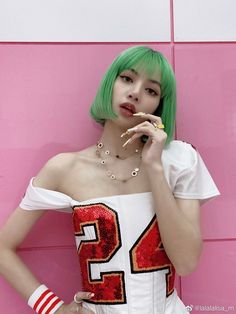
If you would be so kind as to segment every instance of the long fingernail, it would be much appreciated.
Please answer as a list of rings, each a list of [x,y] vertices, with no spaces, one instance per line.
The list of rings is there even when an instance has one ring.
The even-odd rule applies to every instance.
[[[129,133],[128,130],[120,135],[122,136],[120,137],[123,137]]]
[[[143,112],[138,112],[133,114],[135,116],[143,116],[147,114]]]
[[[128,133],[126,134],[130,134],[129,133],[137,130],[137,127],[134,127],[127,130]]]
[[[136,131],[136,129],[138,128],[134,127],[127,130],[127,131],[121,134],[121,137],[125,137],[124,136],[129,134],[130,132],[135,131]]]
[[[89,292],[88,297],[92,297],[96,294],[93,293],[90,293]]]
[[[127,140],[122,146],[123,147],[125,147],[131,140],[131,138]]]

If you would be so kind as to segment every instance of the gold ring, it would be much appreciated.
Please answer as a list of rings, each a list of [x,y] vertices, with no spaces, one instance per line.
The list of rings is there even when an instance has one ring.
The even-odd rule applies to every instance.
[[[156,124],[158,123],[154,122],[152,123],[156,130],[157,129],[164,129],[164,124],[160,123],[162,124]]]

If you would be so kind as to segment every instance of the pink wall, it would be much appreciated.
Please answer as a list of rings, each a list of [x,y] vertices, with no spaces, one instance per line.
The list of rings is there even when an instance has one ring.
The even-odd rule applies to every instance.
[[[0,81],[1,123],[0,125],[1,157],[2,169],[0,179],[1,188],[0,193],[1,202],[0,221],[0,226],[6,221],[7,217],[18,205],[24,193],[30,178],[36,174],[48,158],[60,152],[74,151],[90,145],[95,142],[102,129],[89,118],[88,110],[95,94],[99,82],[107,67],[118,53],[130,45],[126,44],[107,45],[103,44],[0,44],[0,51],[1,68]],[[80,287],[80,276],[79,266],[76,255],[71,216],[67,214],[51,212],[44,216],[35,226],[19,249],[21,257],[30,267],[40,280],[50,287],[66,301],[70,302],[73,295]],[[7,309],[7,313],[31,313],[32,311],[8,285],[4,280],[0,277],[0,309]],[[153,47],[162,51],[171,63],[171,47],[167,45],[152,45]]]
[[[232,313],[236,313],[235,293],[236,289],[236,273],[235,269],[236,261],[236,243],[235,212],[236,202],[234,189],[236,185],[235,148],[236,136],[235,110],[236,88],[236,43],[199,43],[195,44],[175,44],[175,69],[178,85],[177,137],[193,143],[199,150],[215,180],[221,193],[220,197],[202,207],[202,226],[204,242],[204,250],[197,270],[189,276],[181,278],[181,285],[182,297],[186,305],[190,305],[193,309],[191,313],[207,312],[206,308],[212,306],[210,312],[224,313],[228,311]],[[218,309],[213,307],[218,305]]]
[[[49,157],[61,152],[78,150],[89,145],[95,141],[101,129],[88,117],[88,109],[96,91],[100,78],[117,53],[129,46],[129,44],[8,44],[1,43],[0,48],[1,69],[0,74],[0,137],[1,143],[0,158],[2,167],[0,179],[0,193],[1,201],[0,224],[3,224],[7,217],[19,203],[31,176],[35,175]],[[202,207],[202,226],[204,241],[204,250],[197,270],[189,276],[177,279],[176,284],[185,304],[193,307],[192,313],[207,313],[199,306],[235,306],[231,313],[236,313],[235,295],[236,287],[235,207],[236,203],[233,190],[236,185],[236,176],[234,163],[235,143],[235,110],[232,103],[236,98],[236,43],[176,43],[172,40],[169,44],[152,44],[155,49],[162,51],[172,64],[175,70],[178,86],[177,137],[190,142],[197,146],[216,182],[222,194],[218,199]],[[80,286],[79,270],[76,255],[70,215],[53,212],[43,217],[31,232],[19,250],[21,256],[39,278],[68,303]],[[24,302],[0,277],[0,308],[7,313],[33,313]],[[224,313],[223,309],[214,311],[218,313]]]

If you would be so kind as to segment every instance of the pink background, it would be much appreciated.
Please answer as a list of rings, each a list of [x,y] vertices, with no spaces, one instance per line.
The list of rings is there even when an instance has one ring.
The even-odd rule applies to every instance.
[[[73,43],[56,44],[10,43],[0,43],[1,70],[0,75],[0,139],[1,143],[0,156],[1,163],[0,188],[1,207],[0,216],[0,226],[4,223],[9,215],[18,205],[31,177],[35,175],[48,158],[60,152],[75,151],[90,145],[95,142],[101,131],[100,127],[89,118],[88,111],[101,78],[107,67],[118,53],[132,44],[110,43],[93,44]],[[207,313],[203,306],[231,306],[230,313],[236,313],[235,293],[236,289],[236,243],[235,212],[236,202],[233,189],[236,185],[236,176],[234,163],[236,134],[235,111],[234,102],[236,98],[236,43],[176,43],[173,39],[174,28],[172,22],[172,39],[170,43],[147,44],[162,52],[169,59],[176,73],[178,94],[177,131],[177,138],[190,142],[199,150],[222,195],[202,207],[202,229],[204,241],[204,250],[197,270],[187,277],[177,278],[176,286],[185,304],[193,308],[191,313]],[[71,218],[68,214],[52,212],[44,216],[35,226],[19,249],[20,255],[41,281],[52,289],[67,302],[71,302],[73,294],[80,288],[80,273],[75,248]],[[33,313],[26,304],[2,278],[0,278],[0,310],[6,313]],[[225,313],[218,309],[210,312]]]

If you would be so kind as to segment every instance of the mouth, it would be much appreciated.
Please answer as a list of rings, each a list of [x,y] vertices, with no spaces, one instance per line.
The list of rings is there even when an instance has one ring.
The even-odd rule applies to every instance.
[[[122,103],[120,106],[120,108],[122,108],[128,111],[133,114],[136,113],[136,109],[134,105],[130,103]]]

